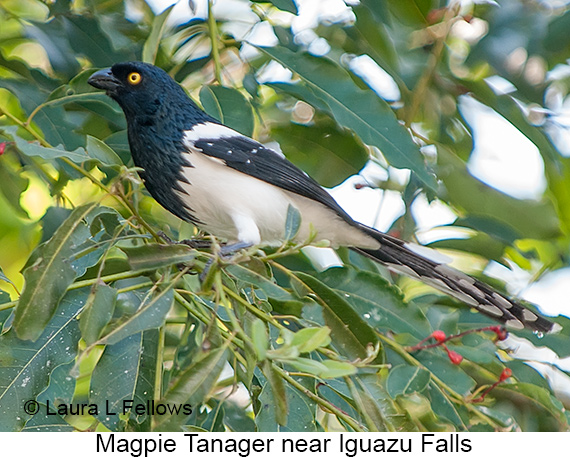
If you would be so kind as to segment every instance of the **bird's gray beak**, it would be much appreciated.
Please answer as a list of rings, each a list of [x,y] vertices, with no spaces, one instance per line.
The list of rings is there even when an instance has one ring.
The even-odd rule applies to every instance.
[[[121,85],[120,81],[112,74],[111,68],[106,68],[98,71],[92,74],[88,79],[88,83],[96,88],[105,90],[112,93]]]

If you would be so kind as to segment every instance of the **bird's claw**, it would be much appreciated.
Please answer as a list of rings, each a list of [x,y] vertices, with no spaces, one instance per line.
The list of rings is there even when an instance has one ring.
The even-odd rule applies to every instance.
[[[250,247],[253,245],[251,243],[239,242],[233,244],[225,245],[221,246],[219,251],[217,255],[209,259],[200,275],[200,279],[203,283],[207,277],[214,262],[219,259],[224,262],[230,261],[235,255],[239,251]]]
[[[176,241],[171,238],[162,231],[158,231],[157,235],[169,244],[173,245],[176,244],[183,244],[188,246],[194,249],[206,249],[211,247],[212,243],[210,240],[206,240],[200,239],[196,240],[192,239],[187,239]]]

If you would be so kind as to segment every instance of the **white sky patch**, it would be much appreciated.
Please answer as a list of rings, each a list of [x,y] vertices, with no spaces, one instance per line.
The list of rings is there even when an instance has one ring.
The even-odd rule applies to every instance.
[[[329,191],[342,208],[354,219],[364,224],[382,231],[388,230],[395,220],[403,214],[405,209],[403,201],[399,192],[391,191],[386,191],[366,187],[359,189],[355,189],[355,184],[361,184],[363,181],[361,176],[351,176],[344,182]]]
[[[545,313],[552,315],[563,314],[570,317],[570,298],[568,293],[570,281],[570,268],[564,268],[546,274],[538,281],[530,285],[521,295],[521,297],[540,306]]]
[[[531,279],[531,273],[522,269],[512,262],[509,269],[504,265],[494,261],[490,261],[484,271],[484,274],[502,281],[506,284],[507,290],[512,295],[517,296],[527,287]]]
[[[239,41],[243,40],[251,31],[253,27],[259,22],[259,17],[251,11],[250,4],[241,0],[219,0],[214,2],[213,11],[215,17],[220,20],[225,21],[220,23],[220,30],[235,37]]]
[[[417,231],[415,235],[417,239],[421,244],[426,245],[438,241],[452,239],[468,239],[475,235],[475,231],[471,229],[462,227],[450,227],[440,226],[424,231]]]
[[[452,224],[457,218],[457,216],[448,205],[440,200],[436,199],[429,203],[425,195],[421,193],[414,201],[411,206],[411,213],[417,225],[418,229],[416,236],[419,242],[423,244],[428,244],[436,241],[448,239],[466,239],[472,236],[474,231],[460,227],[449,227],[445,225]]]
[[[256,76],[256,78],[259,83],[262,84],[270,82],[291,82],[292,77],[293,75],[291,71],[275,61],[270,61]]]
[[[245,37],[245,41],[242,45],[239,52],[241,58],[245,61],[249,61],[257,57],[261,51],[260,51],[252,45],[272,47],[278,44],[278,39],[271,24],[266,21],[262,21],[253,26]]]
[[[159,14],[172,5],[175,5],[166,22],[170,25],[176,25],[184,23],[195,17],[206,18],[207,16],[207,0],[195,0],[194,3],[196,9],[193,12],[186,1],[170,0],[147,0],[147,2],[155,14]]]
[[[452,263],[453,259],[443,253],[425,246],[414,243],[406,243],[406,247],[413,252],[424,257],[441,264],[448,264]]]
[[[312,41],[308,48],[308,52],[313,55],[318,56],[323,56],[327,54],[331,49],[330,45],[323,37],[315,39],[317,40]]]
[[[354,20],[355,16],[351,9],[341,0],[295,0],[300,14],[292,20],[292,29],[294,34],[308,28],[316,28],[320,21],[329,22],[349,22]]]
[[[546,81],[549,82],[560,80],[570,77],[570,66],[565,64],[557,64],[553,69],[547,72]]]
[[[484,80],[491,89],[498,95],[502,95],[511,93],[517,91],[516,87],[509,81],[502,77],[497,75],[494,75],[489,77]]]
[[[307,246],[302,249],[303,254],[308,258],[316,269],[321,272],[331,267],[342,266],[343,262],[334,250],[330,248],[325,248],[313,246]]]
[[[388,101],[396,101],[400,99],[401,95],[397,85],[391,76],[370,57],[367,55],[362,55],[352,59],[349,64],[349,69],[364,80],[369,87],[373,90],[382,98]]]
[[[471,174],[499,190],[517,198],[539,199],[546,188],[546,180],[544,174],[544,164],[536,146],[521,133],[509,122],[493,110],[469,96],[460,96],[459,107],[461,113],[473,129],[475,146],[468,163],[468,168]]]
[[[278,44],[278,39],[274,32],[272,25],[268,21],[263,21],[254,25],[247,36],[246,40],[250,43],[254,45],[271,47]]]
[[[544,123],[544,128],[559,152],[566,157],[570,157],[570,98],[566,93],[566,87],[555,82],[546,90],[545,100],[548,116]],[[570,76],[569,72],[560,79]],[[569,70],[570,67],[566,66]]]
[[[432,202],[428,202],[425,194],[420,194],[414,201],[411,206],[411,211],[415,221],[419,230],[428,230],[441,225],[452,224],[457,218],[457,216],[448,205],[437,199],[433,200]]]

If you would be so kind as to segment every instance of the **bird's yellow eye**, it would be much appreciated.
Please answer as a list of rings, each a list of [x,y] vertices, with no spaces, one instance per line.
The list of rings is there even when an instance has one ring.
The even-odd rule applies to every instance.
[[[142,76],[137,72],[132,72],[128,75],[127,79],[130,85],[138,85],[142,80]]]

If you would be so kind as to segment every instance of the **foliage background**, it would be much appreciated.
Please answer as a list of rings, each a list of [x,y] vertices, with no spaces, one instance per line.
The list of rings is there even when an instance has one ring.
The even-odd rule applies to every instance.
[[[338,252],[346,266],[320,271],[291,242],[276,251],[251,252],[239,261],[213,268],[203,284],[187,271],[202,269],[212,251],[165,245],[155,234],[161,229],[178,240],[199,234],[164,211],[146,193],[129,158],[124,119],[117,105],[85,83],[93,69],[132,59],[154,62],[170,72],[207,111],[238,130],[264,141],[276,139],[288,157],[327,187],[338,184],[371,162],[414,170],[409,180],[388,179],[372,185],[401,192],[407,209],[390,230],[413,241],[417,226],[408,208],[420,194],[446,202],[459,215],[453,226],[471,229],[469,239],[446,239],[432,244],[452,254],[464,270],[479,277],[490,259],[527,270],[536,278],[569,265],[570,165],[564,146],[563,108],[569,84],[570,11],[539,0],[507,0],[481,3],[428,0],[360,0],[350,21],[317,23],[312,36],[331,46],[324,57],[288,27],[298,7],[290,0],[248,3],[254,21],[274,29],[276,45],[243,55],[243,25],[229,17],[221,0],[202,18],[175,26],[169,21],[170,9],[157,16],[145,2],[3,0],[0,4],[0,280],[0,411],[0,430],[293,430],[568,430],[568,390],[552,391],[547,379],[509,351],[509,341],[496,343],[492,332],[470,334],[447,344],[465,359],[456,367],[441,347],[412,352],[406,349],[438,329],[450,334],[491,324],[489,320],[413,281],[389,275],[383,268],[343,249]],[[540,149],[548,187],[539,200],[520,200],[503,194],[471,176],[465,167],[473,147],[473,133],[456,106],[465,93],[502,115]],[[124,399],[192,404],[192,416],[27,415],[21,408],[28,398],[46,405],[111,402],[117,408]],[[349,69],[350,57],[368,55],[392,77],[402,96],[399,101],[384,101]],[[541,337],[522,330],[517,335],[567,358],[570,352],[568,319],[559,316],[560,334]],[[258,82],[272,59],[293,72],[293,82]],[[508,367],[514,373],[481,403],[471,402]],[[515,87],[509,94],[494,92],[484,79],[499,75]],[[467,40],[457,29],[482,24],[486,32]],[[545,365],[560,375],[557,357]],[[296,225],[294,214],[289,221],[292,234]]]

